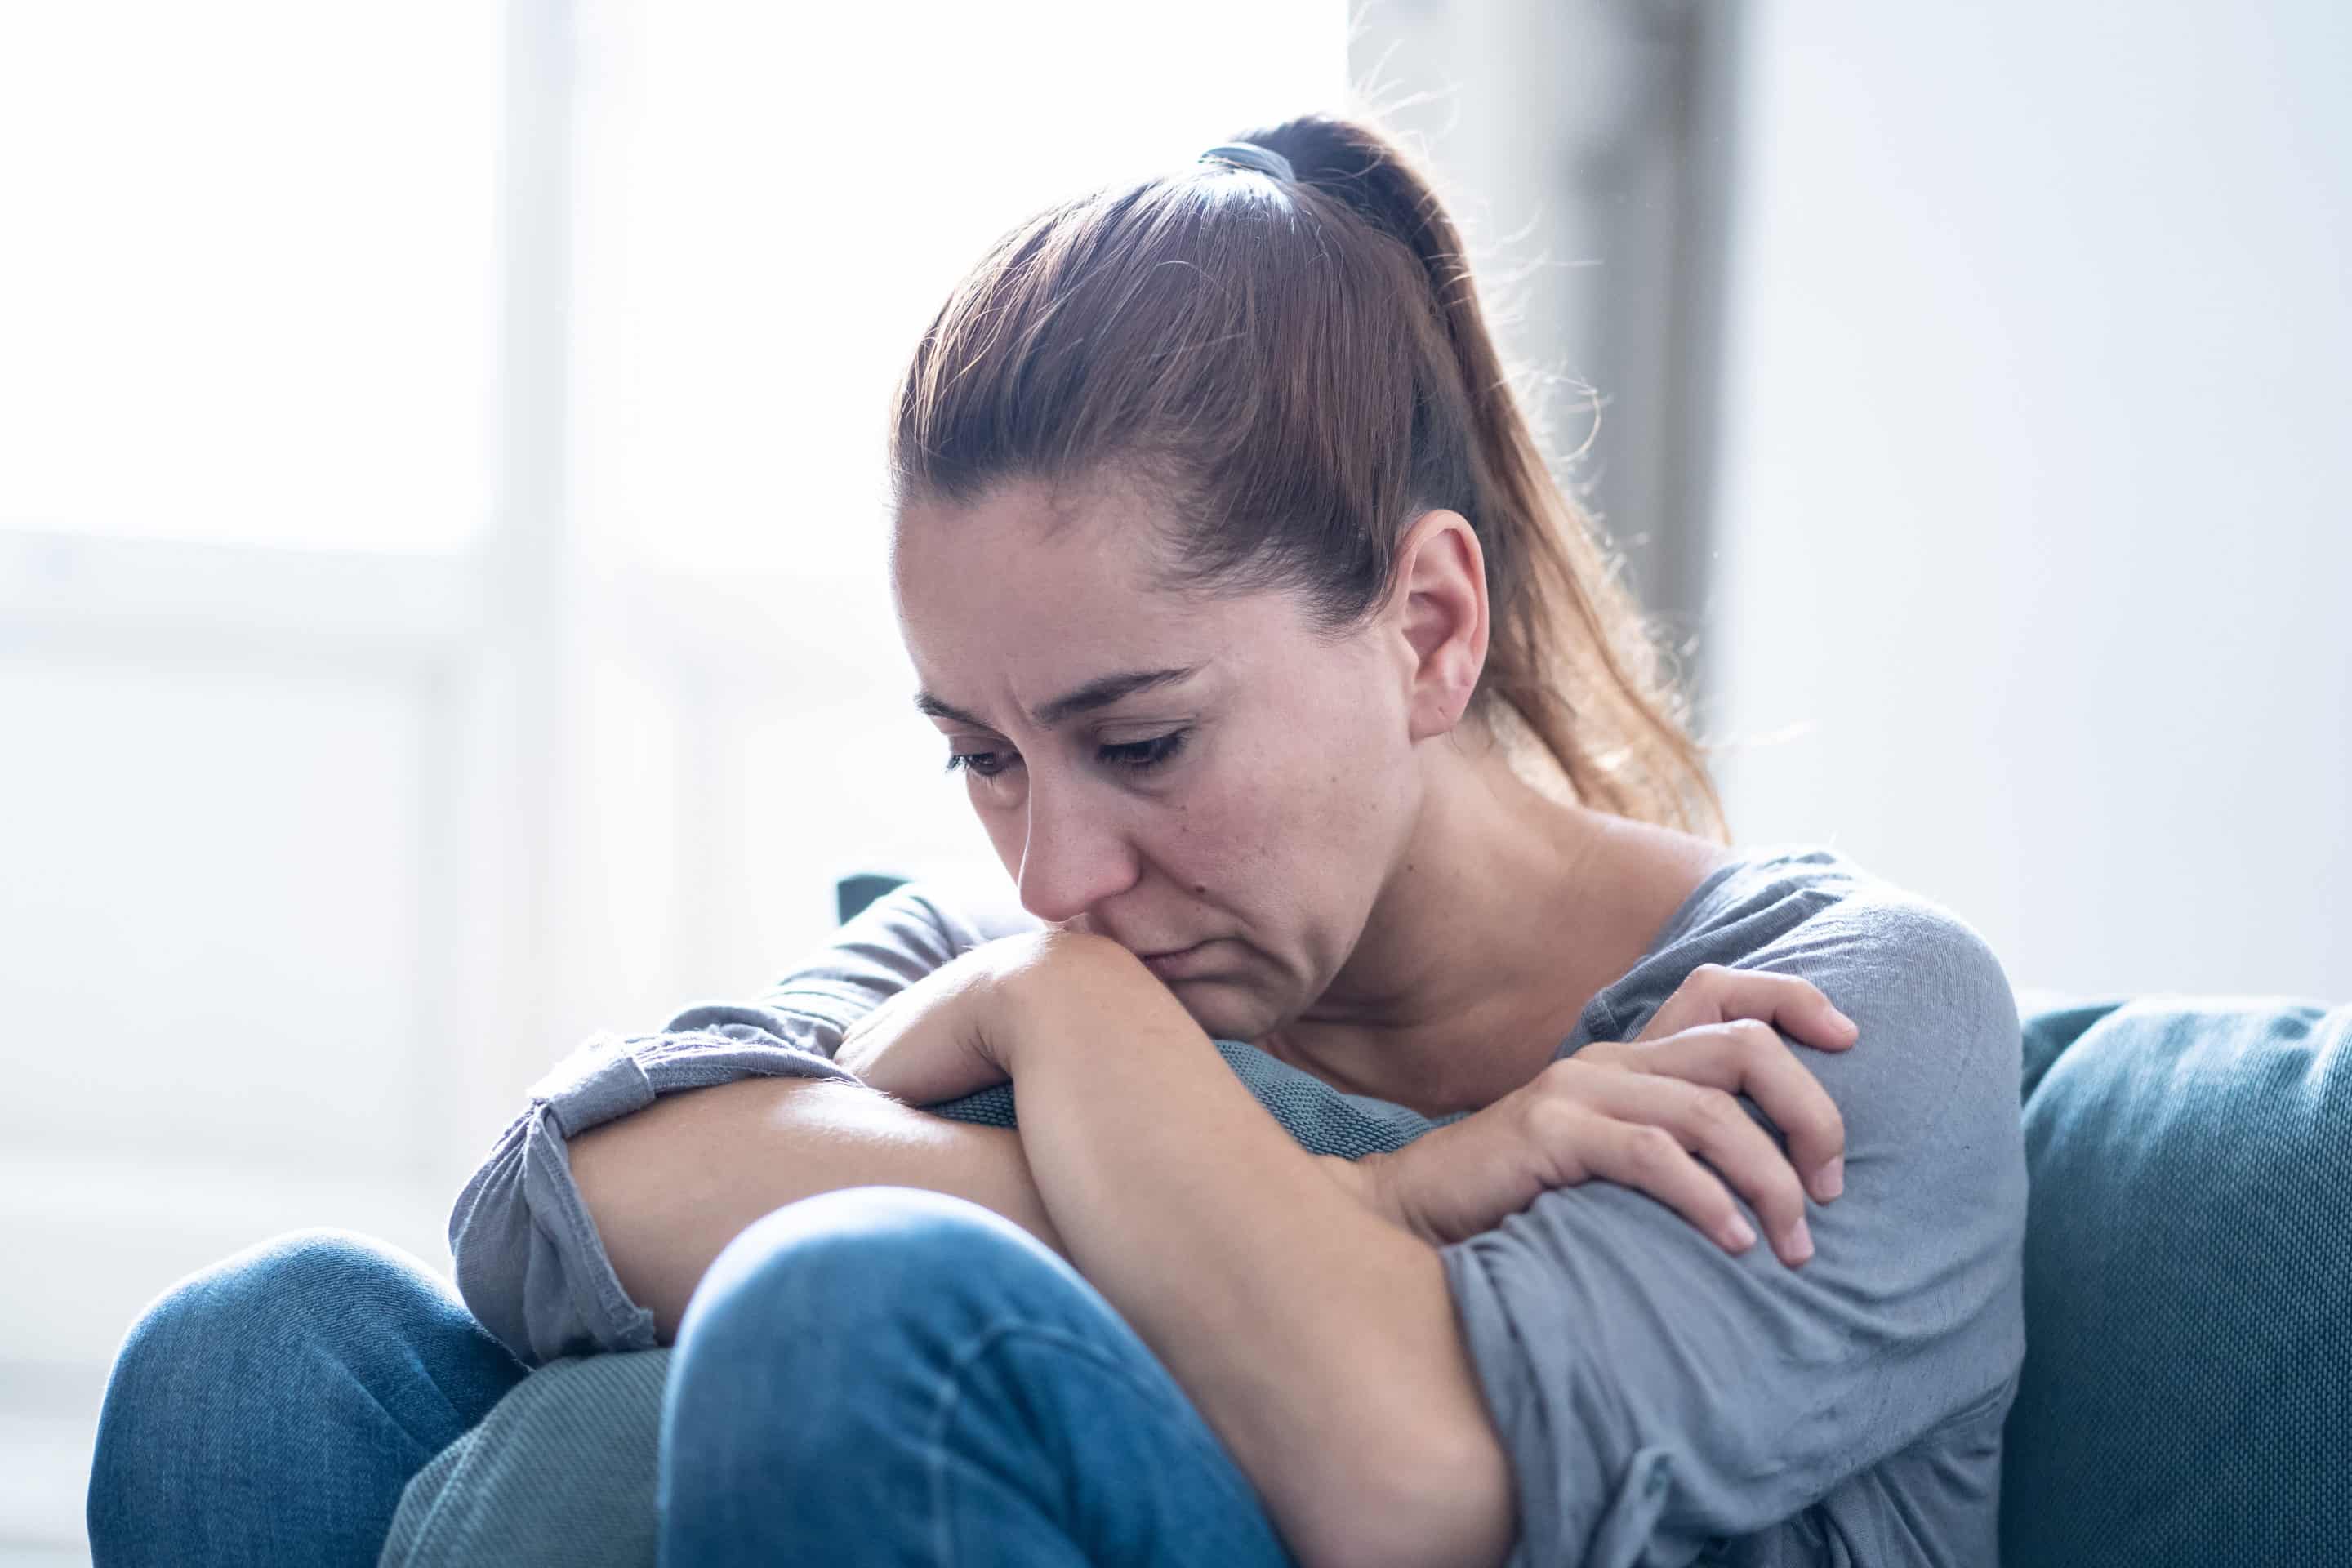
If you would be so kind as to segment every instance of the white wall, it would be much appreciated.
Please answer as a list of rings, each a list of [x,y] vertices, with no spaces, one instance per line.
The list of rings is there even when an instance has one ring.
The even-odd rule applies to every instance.
[[[2352,10],[2333,0],[2215,5],[1896,6],[1813,0],[1758,6],[1747,36],[1717,519],[1713,733],[1805,732],[1722,763],[1739,840],[1822,839],[1962,913],[1991,940],[2019,983],[2087,992],[2287,992],[2352,1000]]]

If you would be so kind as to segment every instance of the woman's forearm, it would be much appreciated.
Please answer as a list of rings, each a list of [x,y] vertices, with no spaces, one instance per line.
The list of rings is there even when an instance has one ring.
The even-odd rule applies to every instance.
[[[755,1077],[662,1098],[641,1110],[586,1131],[568,1142],[572,1174],[621,1284],[632,1300],[653,1313],[657,1343],[673,1343],[687,1304],[718,1254],[743,1229],[774,1209],[803,1197],[868,1184],[912,1186],[963,1197],[1005,1216],[1076,1267],[1034,1184],[1020,1138],[1013,1130],[942,1118],[860,1086],[819,1078]],[[1334,1156],[1317,1156],[1334,1179],[1357,1187],[1358,1168]]]
[[[727,1243],[768,1212],[803,1197],[866,1184],[913,1186],[964,1197],[1009,1218],[1066,1258],[1069,1252],[1044,1207],[1015,1131],[937,1117],[859,1085],[810,1078],[751,1078],[664,1097],[640,1110],[572,1138],[568,1152],[575,1183],[625,1290],[654,1315],[657,1342],[672,1344],[692,1293]]]
[[[1174,997],[1128,954],[1111,953],[1095,969],[1032,994],[1005,1039],[1029,1169],[1071,1258],[1163,1361],[1259,1490],[1283,1535],[1307,1563],[1501,1562],[1513,1518],[1505,1468],[1433,1247],[1378,1216],[1336,1165],[1303,1151],[1244,1087]]]

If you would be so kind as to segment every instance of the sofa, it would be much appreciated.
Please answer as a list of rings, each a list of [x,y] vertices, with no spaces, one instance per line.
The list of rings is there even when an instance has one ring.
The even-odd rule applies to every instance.
[[[2352,1006],[2285,996],[2084,997],[2040,988],[2017,993],[2024,1043],[2021,1105],[2032,1182],[2025,1261],[2026,1363],[2004,1436],[2000,1537],[2004,1568],[2213,1568],[2217,1565],[2352,1563]],[[470,1563],[652,1564],[656,1414],[671,1351],[556,1360],[535,1372],[409,1483],[380,1561],[383,1568]],[[866,872],[839,880],[835,904],[844,921],[901,879]]]

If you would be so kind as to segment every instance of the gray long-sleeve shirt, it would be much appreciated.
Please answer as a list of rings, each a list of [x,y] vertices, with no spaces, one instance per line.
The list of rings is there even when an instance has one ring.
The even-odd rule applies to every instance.
[[[1849,1051],[1798,1050],[1840,1108],[1846,1131],[1844,1195],[1808,1209],[1817,1255],[1792,1271],[1764,1244],[1734,1257],[1675,1211],[1636,1189],[1598,1181],[1547,1192],[1495,1228],[1440,1250],[1463,1334],[1517,1480],[1520,1533],[1510,1568],[1664,1568],[1682,1564],[1995,1564],[2000,1434],[2024,1357],[2021,1268],[2027,1188],[2019,1102],[2021,1029],[2008,977],[1985,942],[1959,918],[1819,847],[1750,849],[1715,871],[1690,894],[1633,970],[1593,997],[1558,1054],[1633,1037],[1695,967],[1708,963],[1805,977],[1860,1026]],[[530,1366],[563,1355],[653,1347],[653,1317],[622,1289],[570,1174],[566,1139],[668,1093],[757,1074],[856,1078],[830,1056],[856,1018],[972,945],[1037,926],[1003,886],[907,884],[876,900],[755,1004],[698,1003],[652,1036],[594,1036],[543,1078],[457,1200],[449,1228],[459,1289],[477,1318]],[[1242,1041],[1214,1044],[1264,1105],[1309,1152],[1353,1156],[1399,1147],[1438,1124],[1403,1107],[1342,1092]],[[1015,1126],[1009,1085],[927,1109],[958,1120]]]

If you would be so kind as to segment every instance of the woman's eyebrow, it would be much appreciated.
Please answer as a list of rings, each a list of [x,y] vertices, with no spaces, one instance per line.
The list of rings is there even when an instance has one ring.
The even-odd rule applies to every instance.
[[[1192,677],[1206,666],[1202,662],[1181,667],[1117,673],[1096,678],[1036,709],[1031,716],[1037,727],[1050,731],[1073,716],[1107,707],[1134,694]],[[927,691],[918,691],[913,703],[924,714],[984,729],[992,728],[985,721]]]

